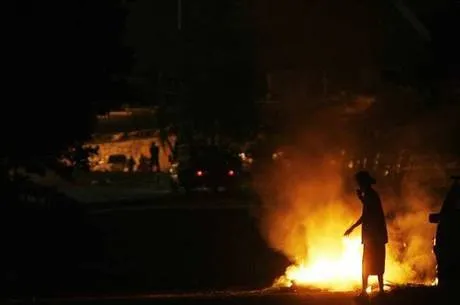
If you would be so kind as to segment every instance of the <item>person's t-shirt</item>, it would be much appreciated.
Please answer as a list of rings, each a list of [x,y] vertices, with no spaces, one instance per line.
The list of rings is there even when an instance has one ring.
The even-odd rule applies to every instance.
[[[377,192],[371,188],[364,195],[363,201],[364,203],[363,207],[362,222],[362,243],[384,243],[384,244],[388,242],[388,237],[384,214],[380,198]]]

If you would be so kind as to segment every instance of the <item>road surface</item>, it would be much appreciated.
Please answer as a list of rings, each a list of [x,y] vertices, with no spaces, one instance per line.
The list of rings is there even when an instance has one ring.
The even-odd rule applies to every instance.
[[[137,294],[157,292],[235,289],[257,289],[269,287],[290,263],[282,254],[270,249],[260,232],[254,208],[256,204],[253,198],[227,195],[199,194],[190,196],[185,195],[161,196],[156,200],[137,202],[123,202],[107,204],[87,205],[80,211],[59,211],[55,214],[34,211],[18,215],[17,219],[11,222],[19,237],[11,241],[13,245],[7,248],[10,262],[6,266],[7,290],[14,295],[48,295]]]
[[[57,305],[61,304],[86,305],[108,304],[121,305],[128,304],[132,305],[163,304],[182,304],[237,305],[250,305],[254,304],[281,305],[340,305],[363,304],[388,305],[396,305],[455,304],[458,299],[454,299],[451,295],[445,295],[439,294],[434,288],[405,288],[389,293],[384,296],[372,296],[367,300],[357,298],[355,293],[349,292],[323,292],[301,291],[282,291],[274,289],[255,290],[245,291],[227,291],[192,293],[158,294],[145,294],[125,296],[119,296],[115,295],[102,297],[75,297],[48,299],[26,299],[11,301],[10,304],[24,304],[28,303]]]
[[[81,214],[70,211],[60,212],[52,217],[35,211],[29,215],[20,215],[9,229],[34,228],[17,232],[22,236],[13,247],[4,247],[5,251],[11,251],[6,270],[7,281],[1,285],[11,298],[36,297],[39,304],[274,304],[355,304],[353,293],[323,293],[302,291],[298,292],[266,290],[278,276],[282,275],[290,262],[281,254],[271,249],[260,232],[257,217],[257,202],[250,196],[204,195],[161,197],[157,201],[145,202],[127,202],[86,207]],[[406,297],[386,299],[384,304],[425,304],[427,297],[419,298],[419,303],[411,303],[407,301],[427,294],[422,291]],[[197,294],[183,294],[188,291],[205,291]],[[100,296],[94,299],[81,296]],[[225,291],[221,293],[212,293],[208,291]]]

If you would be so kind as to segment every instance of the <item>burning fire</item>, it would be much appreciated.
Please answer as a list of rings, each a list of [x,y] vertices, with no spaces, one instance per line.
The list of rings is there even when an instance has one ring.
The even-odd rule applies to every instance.
[[[278,279],[275,285],[289,287],[293,285],[300,286],[312,287],[331,290],[352,290],[360,287],[361,279],[361,268],[362,246],[359,237],[350,238],[344,237],[341,244],[333,243],[317,249],[316,248],[310,260],[305,259],[298,264],[293,265],[287,268],[285,275]]]
[[[290,287],[294,286],[302,287],[306,287],[331,291],[347,291],[356,290],[361,288],[362,251],[362,245],[359,237],[344,237],[341,241],[341,246],[331,244],[331,246],[320,249],[316,249],[314,257],[310,260],[305,259],[300,263],[289,266],[284,275],[276,280],[274,286],[277,287]],[[377,288],[377,280],[370,278],[367,289],[368,294]],[[387,285],[384,289],[388,289]]]
[[[293,287],[291,286],[310,288],[332,291],[351,291],[361,289],[362,253],[363,249],[360,236],[354,233],[353,236],[347,237],[336,238],[336,240],[326,237],[321,238],[323,242],[318,243],[316,246],[308,249],[308,255],[286,269],[285,274],[277,279],[274,284],[275,287]],[[408,281],[412,279],[413,274],[408,266],[403,263],[396,260],[391,247],[387,246],[386,272],[385,275],[385,291],[390,289],[390,283],[394,285],[403,284],[408,284]],[[377,278],[371,276],[368,282],[368,286],[366,290],[369,293],[378,290],[378,285]],[[436,279],[435,281],[417,282],[416,284],[436,285]]]
[[[293,264],[286,269],[285,274],[275,280],[274,287],[302,287],[333,291],[352,291],[361,289],[362,248],[360,226],[348,238],[343,236],[346,229],[359,218],[362,206],[353,194],[344,191],[344,183],[348,178],[343,178],[343,174],[320,160],[313,159],[303,166],[296,166],[294,171],[287,174],[277,172],[276,181],[277,196],[262,188],[261,193],[264,199],[261,221],[261,230],[270,245],[290,259]],[[425,194],[411,179],[403,185],[403,197],[398,198],[391,192],[379,189],[386,215],[393,215],[387,219],[387,227],[389,235],[389,241],[386,247],[386,261],[384,278],[386,290],[395,285],[418,284],[433,285],[435,278],[435,264],[431,240],[434,235],[434,229],[426,220],[432,200],[430,196]],[[370,276],[368,283],[367,292],[379,289],[376,276]],[[303,159],[297,162],[303,164]]]
[[[299,219],[300,229],[288,231],[284,245],[290,249],[290,256],[294,264],[288,267],[284,275],[277,279],[274,284],[275,287],[289,287],[293,286],[333,291],[352,291],[361,289],[362,253],[361,234],[360,229],[356,229],[351,236],[345,238],[342,234],[352,221],[358,218],[359,214],[348,210],[342,201],[333,201],[327,204],[319,205],[317,209],[310,212]],[[428,249],[426,254],[417,248],[411,248],[406,244],[391,237],[387,245],[385,275],[384,273],[385,289],[390,289],[390,285],[407,284],[433,284],[433,278],[428,277],[423,280],[415,269],[427,262],[426,255],[430,255]],[[368,282],[367,293],[378,290],[377,276],[371,276]],[[415,218],[410,219],[415,223],[420,222]],[[282,218],[286,215],[275,214]],[[400,256],[405,252],[407,256]],[[287,221],[291,226],[293,222]],[[410,260],[407,255],[411,255]]]

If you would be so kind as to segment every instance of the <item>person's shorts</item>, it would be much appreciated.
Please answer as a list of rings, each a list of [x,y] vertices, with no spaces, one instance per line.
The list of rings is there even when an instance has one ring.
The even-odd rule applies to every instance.
[[[372,275],[380,275],[384,273],[385,269],[386,245],[382,243],[365,243],[363,249],[363,274]]]

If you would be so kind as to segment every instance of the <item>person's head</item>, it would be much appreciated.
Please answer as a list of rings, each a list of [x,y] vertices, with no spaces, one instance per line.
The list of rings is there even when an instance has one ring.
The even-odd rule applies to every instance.
[[[355,179],[360,189],[364,189],[369,188],[374,184],[376,183],[376,180],[366,171],[360,171],[355,174]]]

